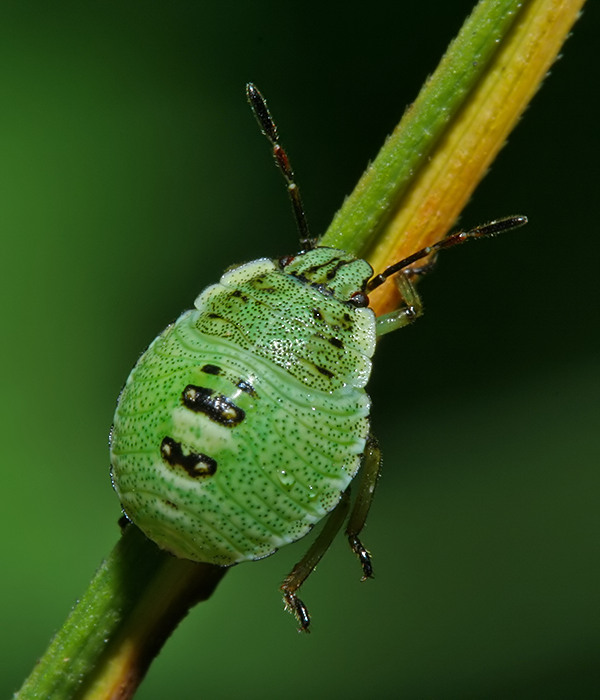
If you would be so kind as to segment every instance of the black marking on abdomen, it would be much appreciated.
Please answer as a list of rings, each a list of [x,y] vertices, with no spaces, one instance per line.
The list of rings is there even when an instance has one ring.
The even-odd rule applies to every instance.
[[[217,461],[207,455],[202,453],[190,452],[186,455],[183,451],[182,444],[167,436],[162,441],[160,448],[162,458],[168,464],[173,467],[182,467],[192,478],[211,476],[216,472],[217,466]]]
[[[324,367],[318,365],[314,365],[317,370],[326,377],[331,378],[334,376],[333,372],[332,372]]]
[[[182,393],[182,401],[184,406],[197,413],[202,413],[206,415],[215,422],[228,427],[233,427],[240,424],[245,417],[245,412],[240,408],[230,399],[222,394],[215,393],[214,390],[189,384],[185,388]]]
[[[207,364],[200,368],[202,372],[213,375],[218,375],[222,372],[221,368],[215,365],[209,364]]]
[[[343,349],[344,345],[342,340],[336,337],[330,337],[328,340],[331,345],[338,348]]]
[[[258,396],[252,384],[241,379],[237,382],[236,387],[242,391],[254,397]]]

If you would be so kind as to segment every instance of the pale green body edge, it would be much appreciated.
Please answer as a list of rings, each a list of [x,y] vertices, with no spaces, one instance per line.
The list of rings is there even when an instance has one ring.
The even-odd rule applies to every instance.
[[[120,397],[111,438],[112,479],[127,515],[157,544],[178,556],[223,565],[265,557],[281,546],[301,538],[336,505],[360,466],[369,427],[370,399],[363,388],[368,380],[375,343],[375,316],[369,308],[354,308],[279,269],[272,260],[258,260],[225,273],[220,283],[205,290],[196,301],[196,309],[185,313],[153,342],[135,366]],[[219,424],[206,415],[191,412],[181,402],[181,391],[188,384],[204,387],[231,399],[246,417],[234,427]],[[218,465],[213,475],[197,478],[163,461],[158,447],[166,434],[188,449],[208,454]],[[206,366],[220,368],[217,375],[201,370]],[[368,277],[370,268],[361,267],[359,277]],[[238,388],[240,381],[253,389],[251,393]],[[333,335],[344,347],[332,346]]]

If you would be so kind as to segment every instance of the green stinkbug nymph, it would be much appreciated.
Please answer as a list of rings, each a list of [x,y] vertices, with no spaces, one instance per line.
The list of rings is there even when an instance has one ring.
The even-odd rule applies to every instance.
[[[287,608],[295,614],[302,629],[309,629],[310,616],[296,592],[319,561],[348,515],[346,535],[363,568],[363,579],[372,576],[371,558],[359,538],[369,509],[379,471],[381,453],[370,433],[370,400],[365,390],[378,337],[414,321],[422,309],[411,279],[413,263],[470,238],[488,236],[526,223],[522,216],[498,220],[467,232],[460,232],[414,254],[375,276],[369,263],[341,250],[319,246],[310,238],[301,200],[287,155],[279,143],[276,127],[257,88],[247,85],[248,99],[286,181],[301,235],[301,252],[279,259],[263,258],[231,269],[198,296],[193,309],[185,312],[148,346],[131,373],[118,401],[110,442],[113,483],[127,517],[162,548],[179,557],[224,566],[263,558],[306,535],[317,522],[330,515],[321,533],[281,586]],[[400,309],[376,319],[366,294],[394,274],[404,300]],[[361,467],[362,476],[354,502],[350,507],[349,486]]]

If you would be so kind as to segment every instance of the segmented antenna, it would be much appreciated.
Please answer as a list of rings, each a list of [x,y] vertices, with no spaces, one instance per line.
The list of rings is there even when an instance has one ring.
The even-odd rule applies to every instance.
[[[310,237],[309,228],[300,193],[287,153],[279,142],[279,138],[276,125],[270,113],[264,98],[254,84],[249,83],[245,86],[248,101],[262,132],[272,145],[274,159],[285,180],[300,236],[300,243],[303,250],[313,248],[314,244]]]
[[[504,231],[520,227],[526,224],[528,220],[526,216],[518,215],[495,220],[466,231],[461,231],[453,234],[430,246],[424,248],[385,269],[382,273],[375,276],[368,282],[366,290],[368,293],[382,284],[391,276],[417,261],[446,248],[463,243],[473,238],[488,237],[496,235]]]

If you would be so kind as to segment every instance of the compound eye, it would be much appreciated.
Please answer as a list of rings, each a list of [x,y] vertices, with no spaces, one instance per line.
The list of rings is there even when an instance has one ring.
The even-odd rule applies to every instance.
[[[287,255],[289,256],[284,256],[279,259],[279,263],[282,268],[286,267],[288,265],[294,260],[296,256],[294,255]]]
[[[363,308],[369,306],[369,299],[366,293],[362,291],[357,291],[352,294],[348,301],[348,303],[357,308]]]

